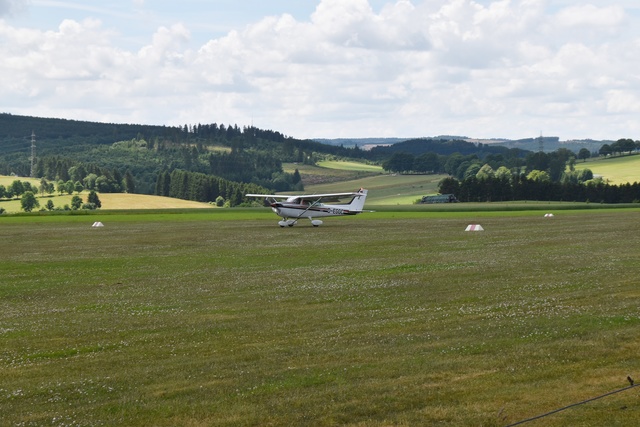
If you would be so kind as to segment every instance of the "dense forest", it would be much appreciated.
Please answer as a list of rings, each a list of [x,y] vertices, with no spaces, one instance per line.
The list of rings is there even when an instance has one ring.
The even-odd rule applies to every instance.
[[[550,153],[538,152],[529,152],[521,162],[506,159],[499,156],[487,156],[482,160],[472,155],[464,156],[455,154],[446,158],[438,166],[450,176],[439,183],[439,191],[443,194],[454,194],[459,201],[466,202],[514,201],[521,200],[593,202],[604,203],[640,203],[640,183],[636,182],[619,185],[611,185],[600,177],[595,177],[590,169],[575,170],[576,160],[588,158],[593,154],[583,148],[576,154],[569,150],[562,148]],[[629,139],[621,139],[611,144],[604,144],[596,155],[604,156],[617,155],[636,155],[640,147],[640,142]],[[419,163],[417,156],[414,165]]]
[[[551,181],[545,172],[534,174],[494,174],[490,173],[483,176],[471,176],[460,181],[452,177],[444,179],[439,186],[439,191],[443,194],[454,194],[460,202],[469,202],[514,201],[524,200],[611,203],[640,203],[640,183],[636,182],[619,185],[612,185],[598,179],[576,180]]]
[[[507,148],[503,146],[492,144],[474,143],[458,139],[434,139],[423,138],[419,139],[413,139],[386,146],[378,146],[371,149],[371,156],[378,158],[385,158],[397,153],[403,153],[415,155],[420,155],[429,152],[434,152],[443,155],[450,155],[456,153],[464,155],[474,154],[482,158],[487,155],[502,155],[506,157],[522,157],[529,151],[516,148]]]

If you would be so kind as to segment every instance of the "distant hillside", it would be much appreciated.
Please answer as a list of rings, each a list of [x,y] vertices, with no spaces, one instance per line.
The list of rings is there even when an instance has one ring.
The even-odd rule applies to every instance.
[[[578,153],[583,147],[596,154],[604,144],[610,144],[614,142],[610,140],[593,140],[589,139],[583,140],[574,140],[562,141],[557,137],[538,137],[536,138],[528,138],[516,140],[508,140],[502,141],[496,144],[510,148],[517,148],[537,152],[542,146],[542,151],[547,152],[552,152],[562,148]]]
[[[178,170],[218,177],[229,182],[248,184],[273,191],[301,189],[295,175],[283,171],[282,162],[314,163],[320,155],[352,157],[363,156],[362,151],[291,138],[276,131],[222,124],[186,124],[182,126],[165,126],[103,123],[0,114],[0,174],[26,176],[44,177],[49,181],[81,181],[91,174],[107,182],[100,192],[119,192],[125,190],[130,193],[158,194],[159,178]],[[237,185],[224,185],[217,189],[224,198],[237,197]],[[32,165],[32,133],[35,141],[35,161]]]
[[[536,137],[513,140],[503,138],[481,139],[459,136],[442,135],[441,136],[414,138],[355,138],[323,139],[315,139],[316,141],[333,145],[341,145],[345,147],[358,147],[369,150],[378,146],[388,146],[398,144],[409,141],[462,141],[471,143],[510,148],[515,148],[527,151],[538,152],[541,146],[540,142],[541,138]],[[597,153],[603,144],[610,144],[614,142],[613,140],[594,140],[590,139],[580,140],[571,140],[561,141],[559,137],[547,136],[549,137],[542,137],[542,147],[544,152],[553,152],[560,148],[565,148],[577,153],[583,148],[587,148],[589,151]]]
[[[365,149],[369,149],[376,146],[383,146],[390,145],[405,141],[408,139],[406,138],[342,138],[330,139],[314,138],[314,141],[333,146],[343,146],[348,148],[359,147]]]
[[[109,144],[117,141],[132,139],[140,135],[151,139],[157,137],[169,138],[174,137],[182,132],[182,128],[150,125],[106,123],[51,118],[45,118],[15,115],[0,112],[0,152],[3,153],[23,151],[30,146],[32,131],[38,141],[74,141],[86,144]],[[6,141],[13,141],[13,145],[8,145]]]
[[[389,146],[380,146],[372,148],[370,152],[379,157],[388,156],[399,152],[412,154],[417,156],[426,153],[431,152],[447,156],[456,153],[464,155],[469,155],[476,154],[481,158],[489,154],[497,154],[508,155],[511,157],[525,157],[526,151],[518,148],[512,149],[495,144],[490,144],[474,143],[461,140],[438,140],[423,138],[425,139],[415,139],[397,143]]]

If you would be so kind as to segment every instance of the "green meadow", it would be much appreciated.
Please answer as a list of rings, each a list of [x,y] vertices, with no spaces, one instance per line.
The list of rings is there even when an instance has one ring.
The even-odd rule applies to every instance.
[[[321,184],[305,186],[305,193],[318,193],[352,191],[357,190],[362,187],[370,190],[370,194],[367,198],[367,203],[378,205],[392,206],[397,205],[410,205],[421,199],[425,195],[438,193],[438,184],[446,176],[442,175],[401,175],[377,174],[352,180],[348,183],[342,182],[325,183]]]
[[[354,191],[362,187],[370,190],[367,200],[367,204],[371,204],[387,206],[410,205],[426,195],[438,193],[438,184],[446,175],[404,175],[383,173],[382,167],[355,162],[337,161],[325,161],[316,166],[289,164],[283,166],[288,173],[298,169],[305,183],[305,193],[322,193]]]
[[[328,160],[326,161],[322,161],[318,163],[319,167],[338,170],[363,171],[383,173],[383,169],[380,165],[366,164],[360,162],[352,161],[340,161],[334,160],[330,161]]]
[[[596,176],[600,176],[608,182],[615,185],[623,184],[627,183],[640,182],[640,155],[629,155],[620,157],[600,158],[585,162],[577,162],[575,166],[575,170],[581,170],[587,168],[591,170]]]
[[[0,217],[3,248],[0,298],[0,424],[20,426],[290,426],[412,426],[416,425],[503,426],[627,386],[627,375],[639,380],[640,317],[638,209],[557,210],[554,218],[544,218],[541,210],[473,212],[400,211],[389,208],[355,217],[333,218],[317,229],[304,222],[293,228],[280,228],[269,208],[242,209],[8,216]],[[640,411],[635,388],[563,411],[527,424],[538,426],[636,426]],[[484,232],[464,232],[467,224],[482,224]],[[93,221],[103,221],[103,228],[92,228]]]

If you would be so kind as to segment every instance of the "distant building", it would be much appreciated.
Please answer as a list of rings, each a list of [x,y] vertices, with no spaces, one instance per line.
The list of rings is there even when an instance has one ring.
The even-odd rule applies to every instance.
[[[458,202],[457,198],[452,194],[439,194],[441,195],[437,195],[425,196],[422,198],[421,203],[429,204],[436,203],[453,203]]]

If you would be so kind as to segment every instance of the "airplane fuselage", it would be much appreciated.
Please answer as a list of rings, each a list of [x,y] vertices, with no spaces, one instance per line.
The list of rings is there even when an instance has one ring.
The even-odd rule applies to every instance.
[[[367,194],[367,190],[361,189],[356,192],[306,195],[293,196],[287,195],[247,194],[248,197],[263,197],[269,201],[269,204],[275,214],[283,219],[277,223],[282,227],[291,226],[296,224],[299,219],[304,218],[311,220],[312,225],[317,227],[322,224],[321,220],[314,218],[337,216],[354,215],[363,212],[363,208]],[[346,198],[351,197],[350,203],[335,203],[337,200]],[[322,203],[321,200],[329,201],[332,203]]]
[[[279,216],[285,218],[311,218],[337,216],[348,215],[354,215],[361,212],[359,211],[350,211],[348,205],[332,205],[318,204],[311,206],[304,204],[285,202],[274,202],[271,205],[273,211]]]

